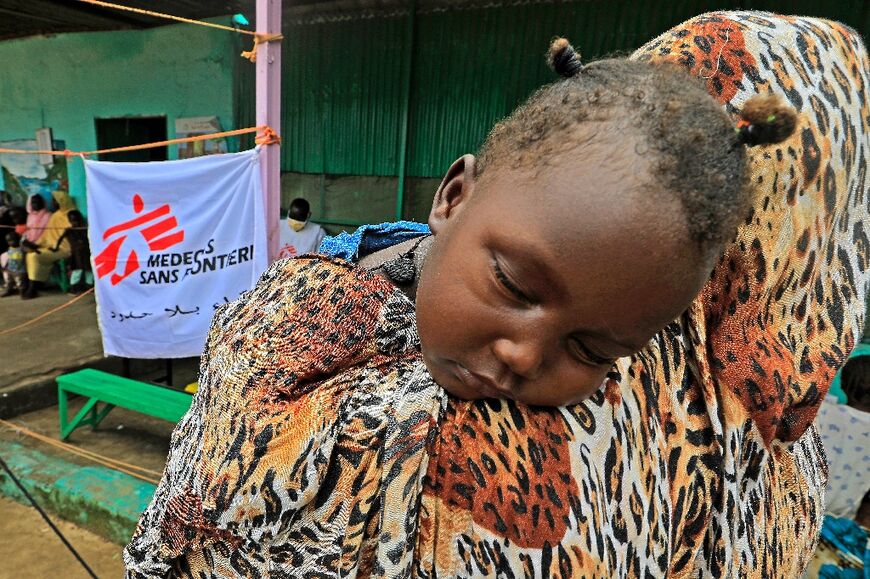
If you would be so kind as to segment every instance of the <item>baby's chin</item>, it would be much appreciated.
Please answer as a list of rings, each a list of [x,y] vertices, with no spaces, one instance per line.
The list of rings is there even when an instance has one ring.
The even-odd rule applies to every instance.
[[[490,399],[496,399],[491,396],[487,396],[469,389],[460,383],[459,385],[452,384],[448,381],[440,382],[436,379],[436,383],[444,389],[449,395],[462,400],[470,401]],[[505,397],[501,397],[500,399],[508,399]]]
[[[465,401],[488,400],[511,400],[518,403],[530,406],[551,407],[571,406],[583,402],[594,394],[603,383],[598,386],[590,385],[582,391],[566,392],[549,395],[535,395],[534,387],[525,392],[519,392],[517,396],[510,395],[492,394],[488,392],[482,392],[469,387],[451,370],[452,363],[446,361],[442,363],[434,362],[424,352],[423,360],[433,380],[451,396]]]
[[[434,381],[450,395],[456,398],[469,401],[480,400],[491,398],[479,392],[468,387],[454,374],[449,369],[450,364],[445,362],[441,363],[435,362],[423,352],[423,360],[428,370]]]

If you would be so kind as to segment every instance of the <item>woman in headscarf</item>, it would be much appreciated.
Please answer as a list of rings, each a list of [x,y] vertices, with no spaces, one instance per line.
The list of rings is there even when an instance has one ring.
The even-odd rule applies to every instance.
[[[21,295],[22,299],[30,299],[39,295],[37,286],[42,284],[48,280],[53,266],[56,262],[69,257],[71,253],[71,249],[67,241],[61,239],[65,230],[71,226],[68,216],[69,212],[76,209],[75,203],[66,191],[58,189],[52,192],[56,209],[50,216],[45,225],[44,232],[35,243],[31,242],[25,244],[27,272],[29,282],[25,292]]]
[[[40,238],[43,234],[51,216],[51,212],[46,207],[45,199],[40,194],[34,194],[28,198],[26,206],[27,214],[27,218],[26,223],[27,229],[24,234],[24,238],[31,243],[37,244]]]
[[[497,356],[517,374],[536,374],[535,352],[520,347],[552,329],[539,321],[555,301],[585,307],[579,300],[542,299],[579,271],[600,294],[618,291],[632,296],[600,316],[624,331],[625,310],[653,311],[643,295],[672,273],[660,260],[683,261],[691,243],[676,251],[658,221],[661,209],[616,211],[572,236],[632,226],[609,239],[617,246],[637,235],[662,235],[660,244],[601,268],[614,248],[603,242],[549,253],[563,268],[545,270],[557,283],[540,283],[541,263],[494,251],[488,260],[473,243],[462,243],[445,270],[450,236],[486,232],[483,245],[504,244],[505,211],[488,202],[470,158],[450,169],[430,215],[434,236],[414,304],[386,280],[340,262],[313,257],[276,263],[251,293],[217,312],[203,357],[199,392],[174,433],[164,476],[124,555],[129,577],[698,577],[800,577],[814,550],[822,520],[826,465],[812,419],[834,375],[860,335],[868,273],[866,158],[870,143],[867,54],[856,32],[833,22],[739,11],[692,18],[640,49],[631,59],[677,65],[700,77],[723,110],[742,115],[720,138],[728,142],[760,128],[745,117],[750,96],[783,94],[798,113],[797,133],[782,144],[749,150],[750,199],[709,278],[680,313],[639,350],[609,363],[606,340],[570,343],[585,366],[605,367],[601,388],[584,401],[555,407],[524,405],[506,385],[458,364],[438,378],[439,360],[426,360],[425,334],[443,317],[442,349],[492,327],[493,316],[459,316],[470,296],[446,290],[436,311],[425,312],[422,299],[434,282],[460,290],[476,271],[493,271],[473,286],[478,301],[513,304],[511,336],[500,336],[484,354]],[[553,174],[559,154],[573,155],[574,122],[597,122],[594,137],[624,148],[570,163],[587,181],[564,174],[532,191],[504,167],[498,191],[533,212],[553,205],[548,188],[573,186],[594,197],[584,212],[555,207],[581,223],[623,197],[635,172],[646,170],[650,144],[633,142],[634,108],[664,120],[653,133],[678,156],[702,147],[709,129],[686,117],[679,86],[665,99],[651,97],[660,87],[625,85],[625,75],[600,88],[603,67],[585,67],[561,55],[561,67],[578,78],[532,98],[557,97],[553,107],[524,106],[519,121],[534,125],[522,147],[501,147],[502,163],[522,167],[527,150],[554,155],[535,176]],[[398,283],[413,284],[423,246],[414,240],[398,255],[370,264]],[[681,177],[717,172],[741,146],[739,140],[707,163],[665,165]],[[647,257],[660,265],[646,286],[626,285],[635,267],[645,268]],[[571,113],[557,139],[547,139],[546,113],[561,117],[563,105]],[[515,235],[523,241],[562,229],[566,219],[549,210],[553,230],[542,227]],[[444,394],[449,387],[493,393],[487,400],[466,400]],[[608,103],[625,101],[613,126],[596,117]],[[466,184],[477,183],[477,205],[463,205]],[[713,212],[700,235],[715,229],[723,215]],[[348,256],[363,261],[364,234]],[[697,188],[690,203],[704,204],[709,188]],[[450,230],[444,221],[459,218],[465,226]],[[633,161],[624,173],[612,159]],[[637,189],[654,196],[654,183]],[[426,279],[438,264],[439,280]],[[481,214],[496,226],[483,228]]]

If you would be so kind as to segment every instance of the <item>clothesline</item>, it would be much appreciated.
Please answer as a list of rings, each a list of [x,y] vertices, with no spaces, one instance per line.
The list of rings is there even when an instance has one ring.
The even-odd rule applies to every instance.
[[[256,32],[232,27],[224,25],[176,16],[160,12],[110,3],[99,0],[79,0],[79,1],[97,6],[136,13],[154,17],[160,18],[202,26],[214,28],[246,35],[256,36]]]
[[[256,62],[256,54],[258,45],[265,42],[277,41],[283,39],[283,34],[261,34],[256,32],[209,22],[181,17],[160,12],[137,8],[106,2],[99,0],[79,0],[79,1],[107,8],[136,13],[179,22],[218,29],[235,33],[249,35],[254,37],[254,44],[251,51],[242,51],[241,56],[248,59],[252,62]]]
[[[160,472],[108,457],[95,452],[56,440],[51,437],[29,429],[21,425],[0,419],[1,425],[19,434],[28,436],[59,449],[73,454],[129,475],[141,480],[154,484],[159,483]]]
[[[112,153],[125,152],[200,141],[218,139],[261,131],[263,133],[255,138],[256,144],[263,145],[280,144],[280,138],[270,126],[260,126],[195,136],[179,138],[143,144],[81,152],[68,150],[59,151],[49,150],[29,150],[0,148],[0,154],[21,154],[34,155],[77,156],[81,157]]]
[[[43,231],[52,230],[87,230],[87,227],[81,226],[83,227],[38,227],[28,228],[28,230],[31,229]],[[18,226],[12,225],[0,225],[0,229],[14,229]]]
[[[260,126],[195,136],[129,146],[112,148],[85,152],[42,150],[28,150],[0,148],[0,154],[22,154],[37,155],[44,154],[85,157],[93,155],[131,151],[185,143],[223,138],[261,131],[263,133],[255,138],[255,142],[260,145],[280,144],[280,136],[270,127],[266,125]],[[83,230],[88,227],[52,228],[44,227],[37,229],[48,230],[64,229]],[[0,225],[0,229],[15,229],[15,225]]]

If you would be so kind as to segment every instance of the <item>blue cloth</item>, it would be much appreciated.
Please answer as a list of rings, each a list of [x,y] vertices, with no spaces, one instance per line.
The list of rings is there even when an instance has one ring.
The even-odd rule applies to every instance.
[[[376,225],[363,225],[352,233],[343,232],[336,236],[325,237],[321,243],[318,253],[340,258],[351,262],[355,262],[369,254],[404,241],[431,233],[428,225],[420,223],[407,221],[389,222]]]
[[[868,543],[868,533],[852,519],[831,517],[826,515],[824,519],[820,538],[828,542],[841,552],[851,555],[864,562],[863,569],[846,568],[833,564],[824,564],[819,569],[819,578],[824,579],[870,579],[870,551],[867,547]]]
[[[862,571],[858,569],[850,569],[837,567],[836,565],[830,564],[824,564],[819,568],[818,579],[865,579]]]

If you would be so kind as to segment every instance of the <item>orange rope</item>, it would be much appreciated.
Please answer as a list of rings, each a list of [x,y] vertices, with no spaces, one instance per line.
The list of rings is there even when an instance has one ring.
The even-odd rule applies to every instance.
[[[254,42],[251,51],[245,51],[241,52],[241,56],[252,62],[256,62],[258,46],[263,43],[283,39],[283,35],[279,33],[279,34],[264,35],[256,34],[254,38]]]
[[[262,34],[256,32],[218,24],[176,16],[164,13],[110,3],[99,0],[78,0],[83,2],[103,7],[132,12],[145,15],[191,24],[209,27],[227,31],[250,35],[254,37],[254,42],[252,50],[242,52],[241,56],[248,59],[252,62],[256,61],[257,48],[259,44],[283,39],[283,35],[279,33],[275,34]]]
[[[0,419],[0,424],[16,432],[30,437],[70,453],[125,473],[138,479],[154,484],[158,484],[162,473],[118,460],[56,440],[43,434],[32,431],[22,426]],[[156,475],[156,479],[147,475]]]
[[[231,27],[172,15],[154,11],[120,5],[98,0],[79,0],[79,1],[103,7],[132,12],[159,18],[167,19],[176,21],[219,29],[227,31],[256,36],[256,32]]]
[[[86,230],[88,229],[87,225],[82,227],[38,227],[32,228],[43,231],[52,230]],[[12,225],[0,225],[0,228],[10,229],[14,229],[18,226]]]
[[[180,138],[157,142],[121,147],[84,152],[43,150],[25,150],[0,148],[0,154],[25,154],[36,155],[43,154],[71,156],[75,155],[90,156],[99,154],[132,151],[191,142],[217,139],[245,134],[263,130],[263,134],[255,139],[258,144],[271,144],[280,143],[280,138],[269,126],[260,126],[195,136]]]
[[[268,126],[264,126],[263,130],[263,134],[255,138],[255,142],[259,145],[263,145],[280,144],[281,140],[280,136],[275,133],[272,128]]]
[[[0,336],[8,334],[30,325],[48,316],[69,306],[93,292],[95,288],[91,288],[78,296],[59,306],[40,315],[33,319],[8,329],[0,331]]]

